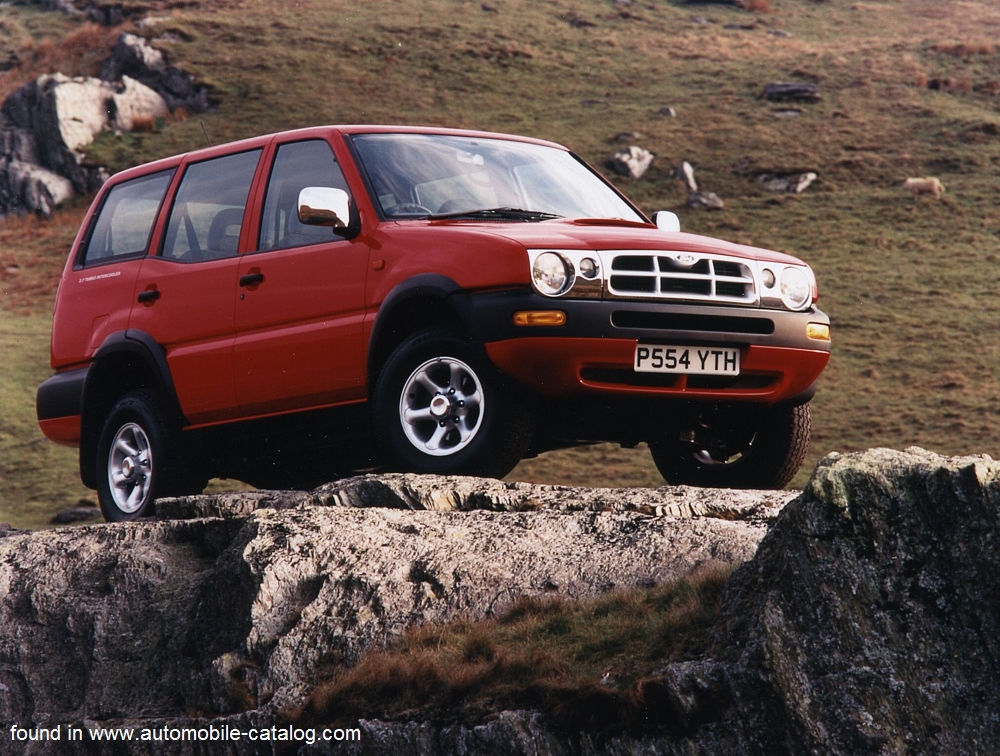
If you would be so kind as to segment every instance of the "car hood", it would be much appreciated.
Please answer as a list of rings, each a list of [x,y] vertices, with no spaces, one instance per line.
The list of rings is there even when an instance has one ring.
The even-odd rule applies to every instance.
[[[550,248],[554,249],[617,250],[655,250],[678,251],[706,254],[723,254],[741,258],[780,263],[802,263],[799,259],[783,253],[684,232],[670,233],[661,230],[652,225],[624,221],[580,219],[576,220],[558,220],[530,223],[471,222],[467,221],[438,221],[433,224],[460,225],[464,228],[501,237],[522,245],[527,249]]]

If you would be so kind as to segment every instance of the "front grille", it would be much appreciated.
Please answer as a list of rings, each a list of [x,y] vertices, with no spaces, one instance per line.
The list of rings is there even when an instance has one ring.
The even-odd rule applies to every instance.
[[[758,300],[753,268],[742,260],[690,253],[675,253],[605,252],[605,270],[609,271],[607,295],[612,298],[688,300],[738,304],[756,304]]]

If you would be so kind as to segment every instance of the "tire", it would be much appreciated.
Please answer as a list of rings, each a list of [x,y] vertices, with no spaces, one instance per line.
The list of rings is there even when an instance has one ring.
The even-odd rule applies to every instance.
[[[782,489],[792,480],[804,461],[811,434],[811,411],[808,404],[798,406],[772,408],[750,418],[713,418],[713,423],[701,424],[694,434],[695,441],[668,440],[649,443],[653,460],[659,472],[669,484],[707,487],[761,489]]]
[[[198,489],[197,476],[184,477],[179,465],[178,436],[155,393],[149,390],[139,390],[125,395],[113,406],[104,424],[97,446],[97,487],[100,506],[106,520],[113,523],[153,515],[155,498],[193,492]]]
[[[482,354],[471,343],[443,330],[425,330],[412,335],[391,353],[377,381],[373,404],[373,423],[379,448],[393,466],[406,471],[435,474],[466,474],[499,477],[506,475],[521,459],[532,440],[534,423],[524,406],[503,384],[502,377]]]

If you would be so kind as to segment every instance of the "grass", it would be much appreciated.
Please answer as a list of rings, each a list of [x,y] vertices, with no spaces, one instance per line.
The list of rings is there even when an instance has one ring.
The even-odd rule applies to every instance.
[[[94,493],[83,487],[79,480],[76,450],[50,444],[40,433],[34,411],[34,388],[48,376],[48,338],[50,318],[40,315],[0,318],[0,352],[3,356],[2,378],[4,387],[0,394],[0,497],[4,505],[0,520],[16,527],[43,527],[56,510],[75,505],[82,498],[96,500]]]
[[[821,304],[833,320],[834,353],[814,403],[813,448],[793,486],[801,486],[818,458],[832,451],[915,444],[946,453],[998,453],[995,429],[1000,423],[1000,308],[993,293],[1000,250],[1000,44],[1000,7],[989,1],[885,0],[816,3],[812,0],[770,0],[752,14],[724,5],[672,1],[618,6],[607,0],[555,0],[531,5],[498,0],[488,5],[464,0],[394,0],[345,6],[317,1],[287,5],[279,16],[259,0],[173,4],[150,0],[148,13],[168,19],[142,34],[187,40],[157,43],[180,66],[214,88],[222,103],[216,112],[161,122],[152,133],[100,136],[87,157],[116,169],[205,145],[205,131],[213,142],[323,122],[421,123],[518,132],[567,143],[595,166],[604,163],[618,132],[635,131],[658,159],[643,179],[617,181],[645,210],[676,210],[684,229],[790,252],[812,263],[820,280]],[[50,221],[9,221],[0,227],[0,260],[19,271],[0,280],[0,318],[15,323],[49,313],[56,279],[83,207],[79,203]],[[511,478],[578,485],[657,485],[662,483],[645,449],[625,450],[603,446],[547,454],[519,465]],[[83,52],[64,58],[73,73],[93,66],[98,34],[65,16],[14,6],[0,9],[0,50],[34,50],[75,34]],[[823,99],[801,105],[798,117],[778,118],[760,93],[769,81],[815,81]],[[727,204],[721,212],[686,210],[685,193],[671,171],[682,159],[692,162],[701,187],[719,194]],[[771,195],[753,180],[759,172],[816,171],[820,179],[802,196]],[[943,201],[915,200],[899,188],[907,176],[937,175],[948,189]],[[6,480],[24,467],[18,451],[34,431],[25,425],[23,437],[0,453],[0,475]],[[5,396],[31,396],[25,372],[15,373],[0,363],[0,391]],[[0,76],[2,87],[38,74],[27,63]],[[26,505],[21,494],[2,494],[0,519]],[[44,374],[44,346],[37,347],[31,379]],[[677,109],[676,119],[658,114],[665,105]],[[44,327],[24,327],[44,342]],[[53,481],[67,474],[56,464]]]
[[[355,723],[361,718],[400,719],[419,721],[479,723],[498,711],[526,709],[545,711],[557,727],[570,731],[611,732],[670,724],[671,711],[658,696],[660,689],[651,679],[656,671],[675,661],[702,659],[711,651],[711,629],[720,610],[723,588],[731,570],[726,566],[705,567],[686,577],[651,588],[620,591],[595,599],[570,602],[557,599],[523,598],[494,619],[411,628],[392,648],[367,654],[353,667],[334,664],[301,711],[285,713],[289,721],[333,724]]]

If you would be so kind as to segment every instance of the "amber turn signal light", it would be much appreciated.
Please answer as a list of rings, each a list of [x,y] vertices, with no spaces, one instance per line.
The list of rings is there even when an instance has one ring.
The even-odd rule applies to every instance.
[[[542,310],[540,311],[523,311],[515,312],[513,316],[513,321],[516,326],[560,326],[566,323],[566,312],[555,310]]]
[[[808,338],[817,340],[830,341],[830,326],[826,324],[814,323],[808,323],[806,330],[806,334]]]

